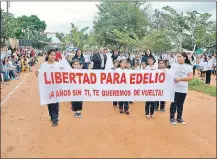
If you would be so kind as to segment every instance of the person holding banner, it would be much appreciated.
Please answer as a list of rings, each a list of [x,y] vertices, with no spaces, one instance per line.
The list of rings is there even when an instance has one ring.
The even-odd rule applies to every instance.
[[[57,62],[55,61],[56,57],[56,53],[54,49],[49,49],[51,50],[48,50],[45,60],[45,62],[41,64],[39,71],[36,71],[36,75],[37,77],[40,72],[40,69],[49,68],[54,69],[56,72],[56,70],[60,70],[61,68],[59,62]],[[48,108],[49,114],[51,118],[52,124],[52,126],[57,126],[58,124],[59,108],[59,103],[50,103],[49,105],[48,103]]]
[[[72,106],[71,109],[72,107],[72,111],[74,111],[74,117],[76,118],[80,118],[83,116],[81,114],[83,102],[81,101],[77,101],[75,102],[71,102]],[[78,60],[78,59],[76,59],[72,61],[72,68],[75,69],[81,69],[83,67],[82,63],[83,62]]]
[[[154,101],[146,101],[145,108],[146,118],[150,119],[150,117],[154,118],[154,116],[155,118],[154,113],[156,102]],[[146,70],[155,70],[157,69],[154,64],[154,58],[150,56],[149,58],[148,56],[148,65],[146,66]]]
[[[187,93],[188,89],[188,81],[189,81],[193,79],[193,69],[191,65],[190,61],[186,53],[184,52],[177,54],[177,59],[178,63],[176,63],[171,66],[171,70],[174,70],[175,76],[175,81],[176,85],[175,90],[174,102],[171,103],[170,108],[170,123],[174,125],[177,124],[176,121],[181,124],[186,124],[182,117],[183,109],[183,107]],[[175,114],[177,111],[177,120],[175,120]]]
[[[129,111],[129,105],[128,101],[120,101],[118,102],[120,113],[123,114],[125,112],[127,115],[130,114]],[[126,70],[126,60],[124,59],[123,58],[120,62],[120,67],[116,69],[118,70],[121,70],[122,71]]]
[[[160,111],[163,112],[165,111],[165,101],[157,101],[156,104],[155,111],[158,111],[159,107],[160,104]],[[165,70],[166,68],[164,60],[159,60],[158,63],[158,69],[161,70]]]
[[[113,66],[112,70],[116,70],[118,68],[119,62],[116,60],[113,61]],[[116,108],[117,108],[117,101],[113,101],[113,107]]]

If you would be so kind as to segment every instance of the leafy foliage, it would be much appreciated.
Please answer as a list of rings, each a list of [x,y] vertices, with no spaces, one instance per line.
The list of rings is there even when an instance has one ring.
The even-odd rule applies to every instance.
[[[87,42],[88,34],[84,33],[89,29],[89,27],[85,27],[80,30],[76,27],[73,27],[70,32],[71,33],[66,35],[62,33],[56,33],[56,37],[60,40],[63,45],[63,47],[66,47],[66,45],[72,45],[72,44],[77,47],[81,49],[85,48],[84,47],[84,44]]]
[[[124,45],[121,41],[121,40],[116,39],[115,31],[113,30],[116,30],[120,32],[130,34],[134,34],[138,36],[138,38],[143,38],[146,34],[147,32],[148,20],[146,17],[144,12],[142,11],[141,4],[133,2],[113,2],[105,1],[100,3],[98,7],[99,10],[97,16],[95,17],[94,24],[94,32],[96,36],[97,42],[101,45],[106,46],[110,45],[114,45],[119,48]]]
[[[42,34],[45,30],[46,29],[46,25],[45,21],[41,21],[36,15],[32,15],[28,17],[29,16],[24,15],[20,17],[16,18],[15,18],[13,14],[9,13],[5,13],[2,9],[1,11],[1,26],[2,30],[1,34],[3,38],[7,39],[10,38],[23,39],[27,39],[28,37],[28,33],[26,32],[29,32],[30,38],[31,39],[35,41],[34,44],[35,47],[40,47],[44,45],[44,44],[38,42],[38,40],[44,40],[48,42],[52,39],[47,38],[46,35]],[[24,29],[24,33],[23,31]]]

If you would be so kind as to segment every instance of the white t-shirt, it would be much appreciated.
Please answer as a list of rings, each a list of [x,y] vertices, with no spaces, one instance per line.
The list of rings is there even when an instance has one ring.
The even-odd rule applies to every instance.
[[[213,59],[213,65],[215,68],[216,64],[216,60],[217,60],[214,56],[212,59]]]
[[[182,64],[176,63],[171,66],[171,70],[174,70],[175,76],[175,78],[178,78],[187,77],[189,73],[193,72],[193,69],[191,65],[187,64]],[[186,93],[187,93],[188,89],[188,81],[179,81],[181,82],[177,82],[176,85],[175,92]]]
[[[134,70],[141,70],[141,67],[139,66],[137,67],[135,67]]]
[[[118,56],[117,60],[119,60],[117,61],[126,60],[126,57],[124,56]]]
[[[130,55],[130,60],[133,60],[135,57],[135,55],[133,54]]]
[[[151,68],[148,64],[145,69],[146,70],[156,70],[157,68],[154,64]]]
[[[60,66],[61,67],[59,62],[56,62],[52,64],[48,64],[47,60],[46,62],[45,62],[40,65],[40,69],[47,68],[51,68],[56,70],[54,71],[56,71],[60,70]]]
[[[213,60],[211,59],[212,60],[208,60],[207,64],[207,68],[208,70],[212,70],[213,64]]]
[[[86,54],[84,56],[85,60],[85,64],[86,63],[90,62],[90,55]]]
[[[122,71],[127,71],[126,67],[125,69],[122,69],[119,67],[115,70]]]

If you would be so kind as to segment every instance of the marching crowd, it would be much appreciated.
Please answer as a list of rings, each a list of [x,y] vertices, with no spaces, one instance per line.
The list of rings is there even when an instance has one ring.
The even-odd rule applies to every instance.
[[[5,81],[9,82],[9,81],[18,79],[21,72],[31,72],[31,67],[35,65],[37,61],[37,56],[34,50],[30,47],[26,47],[24,48],[20,48],[18,49],[14,48],[15,49],[10,48],[5,48],[1,50],[1,60],[0,65],[1,73],[1,81]]]
[[[130,65],[130,67],[136,70],[139,69],[143,69],[145,65],[148,65],[148,58],[151,57],[154,59],[155,66],[159,65],[158,64],[158,60],[163,60],[166,68],[170,68],[174,63],[177,63],[177,58],[176,53],[151,53],[150,49],[148,49],[145,53],[135,52],[129,53],[131,52],[119,52],[118,50],[110,51],[109,49],[105,48],[106,49],[101,48],[98,53],[93,53],[96,51],[84,51],[82,52],[79,48],[78,50],[65,53],[66,58],[70,62],[75,59],[77,59],[82,62],[83,68],[84,69],[89,69],[87,68],[96,69],[105,69],[106,64],[108,55],[111,54],[113,63],[115,61],[119,62],[123,59],[126,59]],[[216,76],[216,53],[211,54],[207,53],[205,53],[201,55],[196,55],[191,53],[187,53],[188,57],[191,63],[191,65],[193,69],[193,74],[195,77],[197,69],[197,71],[202,80],[205,80],[205,82],[208,86],[210,84],[211,76],[212,74]]]
[[[153,54],[149,48],[145,53],[128,53],[120,52],[117,50],[112,51],[107,48],[100,48],[99,51],[86,51],[82,52],[82,50],[78,49],[74,51],[61,53],[57,50],[49,50],[46,55],[46,60],[41,66],[41,68],[47,68],[51,67],[55,69],[62,69],[58,62],[64,55],[68,61],[70,65],[73,69],[83,69],[122,70],[130,69],[137,70],[142,70],[173,69],[175,72],[175,77],[174,81],[176,84],[174,102],[171,103],[170,108],[170,123],[174,125],[178,123],[185,124],[185,122],[182,117],[183,107],[187,93],[188,89],[188,81],[192,80],[195,73],[196,68],[200,74],[201,71],[201,76],[204,80],[204,74],[206,74],[206,84],[210,84],[210,78],[212,72],[216,76],[216,54],[210,55],[202,54],[204,55],[199,56],[192,54],[187,54],[184,52],[176,53],[172,54],[164,53]],[[146,101],[145,106],[145,114],[148,119],[155,117],[154,112],[159,110],[159,107],[161,112],[165,112],[165,101]],[[52,103],[48,104],[48,108],[52,123],[53,127],[58,125],[58,121],[59,103]],[[119,106],[119,110],[121,114],[125,113],[130,115],[129,109],[129,105],[134,103],[131,101],[113,101],[113,107],[116,108]],[[72,109],[76,118],[81,116],[83,102],[82,101],[78,102],[71,102]],[[35,73],[38,75],[41,69]],[[175,120],[175,115],[177,112],[177,117]]]

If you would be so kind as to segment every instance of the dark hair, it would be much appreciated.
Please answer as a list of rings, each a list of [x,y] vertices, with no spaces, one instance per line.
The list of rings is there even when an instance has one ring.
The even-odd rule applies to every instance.
[[[48,57],[52,52],[56,52],[55,51],[54,49],[49,49],[47,52],[47,54],[45,60],[46,61],[48,61]]]
[[[204,56],[204,61],[207,62],[208,62],[207,56]]]
[[[165,61],[163,60],[158,60],[158,65],[161,61],[162,62],[165,64]]]
[[[77,49],[76,52],[75,56],[73,57],[78,58],[77,52],[80,50],[81,52],[81,57],[83,57],[83,54],[81,49]]]
[[[184,52],[179,53],[184,57],[185,57],[185,63],[191,65],[190,61],[186,53]]]
[[[150,55],[149,56],[152,56],[152,53],[150,49],[147,49],[145,53],[145,56],[148,56],[147,52],[149,50],[150,51]]]
[[[82,62],[77,59],[73,60],[72,59],[71,65],[72,69],[74,67],[72,65],[76,62],[78,62],[81,66],[82,64]]]
[[[148,61],[150,59],[154,60],[154,58],[152,57],[148,57]]]
[[[192,62],[194,59],[194,55],[192,55],[191,58]]]

